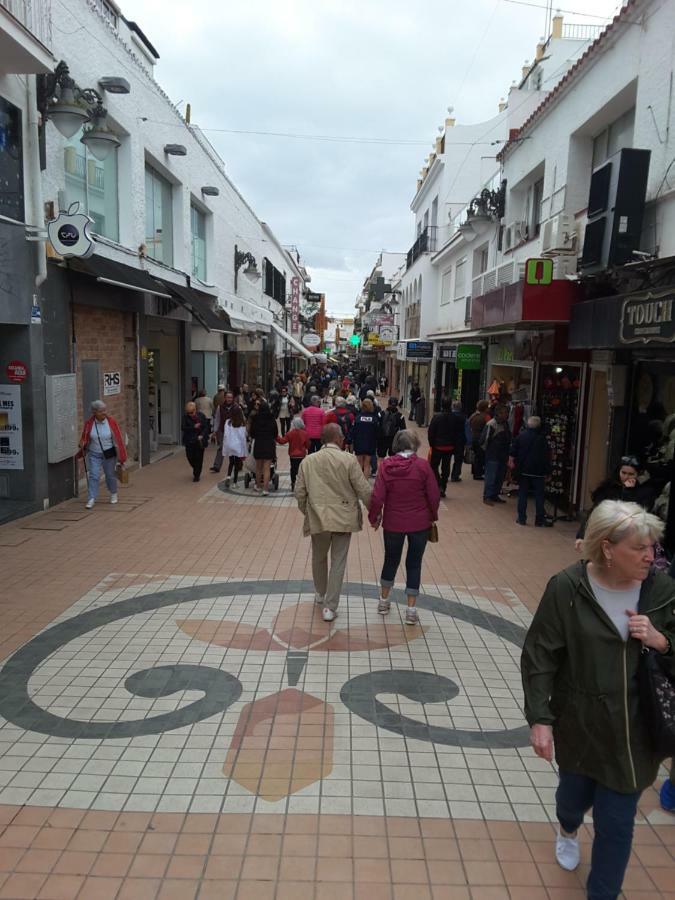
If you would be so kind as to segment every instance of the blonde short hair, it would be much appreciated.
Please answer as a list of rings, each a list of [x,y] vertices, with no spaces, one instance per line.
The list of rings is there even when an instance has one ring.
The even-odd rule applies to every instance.
[[[605,561],[602,544],[606,541],[616,544],[630,537],[636,536],[652,543],[659,541],[664,532],[664,523],[656,516],[649,513],[639,504],[612,500],[604,500],[592,512],[587,523],[582,551],[583,558],[597,565],[603,565]]]

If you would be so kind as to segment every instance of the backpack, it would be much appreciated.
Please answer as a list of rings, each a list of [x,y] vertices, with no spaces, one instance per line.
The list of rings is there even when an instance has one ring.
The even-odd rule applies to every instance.
[[[382,428],[382,435],[388,438],[393,437],[399,429],[399,413],[395,411],[387,410],[383,413]]]
[[[349,410],[343,409],[341,410],[336,410],[335,414],[337,422],[341,429],[345,439],[348,439],[351,428],[350,415]]]

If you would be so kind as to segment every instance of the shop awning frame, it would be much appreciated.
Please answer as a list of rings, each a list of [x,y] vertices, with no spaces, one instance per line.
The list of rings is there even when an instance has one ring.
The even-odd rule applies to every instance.
[[[273,331],[277,334],[285,341],[289,343],[295,349],[307,358],[310,359],[316,355],[310,351],[296,339],[273,321],[271,325]]]
[[[211,297],[187,286],[178,284],[161,279],[161,283],[170,291],[170,298],[178,301],[207,331],[228,334],[236,334],[231,325],[230,317],[226,311],[222,309],[217,310],[213,307]]]
[[[165,285],[144,270],[115,261],[96,254],[86,259],[67,260],[66,267],[70,270],[93,277],[97,282],[141,293],[147,293],[165,299],[172,299],[171,294],[166,291]]]

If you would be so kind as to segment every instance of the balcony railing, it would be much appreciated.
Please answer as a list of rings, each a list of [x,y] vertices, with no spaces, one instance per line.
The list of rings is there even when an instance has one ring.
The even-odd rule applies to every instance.
[[[563,39],[590,41],[595,40],[606,27],[602,25],[593,25],[572,23],[563,25],[563,31],[562,35]]]
[[[422,231],[415,242],[407,253],[407,259],[406,268],[410,269],[416,260],[424,253],[433,252],[437,251],[437,238],[438,226],[427,226]]]
[[[0,6],[4,8],[10,13],[47,49],[51,49],[52,39],[51,7],[50,0],[0,0]]]

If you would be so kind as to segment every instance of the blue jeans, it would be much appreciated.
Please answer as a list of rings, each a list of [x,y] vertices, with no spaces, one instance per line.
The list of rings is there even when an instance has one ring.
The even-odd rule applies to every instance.
[[[556,799],[556,814],[562,828],[568,834],[574,832],[582,825],[585,813],[592,808],[595,834],[592,850],[591,868],[587,883],[587,900],[615,900],[619,897],[631,850],[636,812],[641,792],[622,794],[605,787],[589,777],[560,771]]]
[[[545,508],[544,503],[545,485],[545,481],[544,477],[521,475],[519,477],[518,502],[518,520],[524,523],[527,518],[527,508],[529,491],[532,489],[535,499],[535,520],[536,524],[543,524],[545,519]]]
[[[502,486],[506,473],[506,461],[494,460],[488,460],[485,464],[484,489],[484,499],[494,499],[499,497]]]
[[[422,560],[428,537],[429,528],[421,531],[407,533],[387,531],[383,532],[384,537],[385,557],[380,582],[383,587],[390,587],[394,585],[395,577],[401,560],[405,538],[408,537],[408,549],[405,562],[406,572],[406,595],[411,596],[418,596],[420,587]]]
[[[106,486],[111,494],[117,493],[117,479],[115,470],[117,462],[117,457],[114,457],[106,459],[102,454],[97,454],[90,451],[87,454],[88,488],[88,500],[96,500],[98,495],[100,474],[102,468],[105,474]]]

